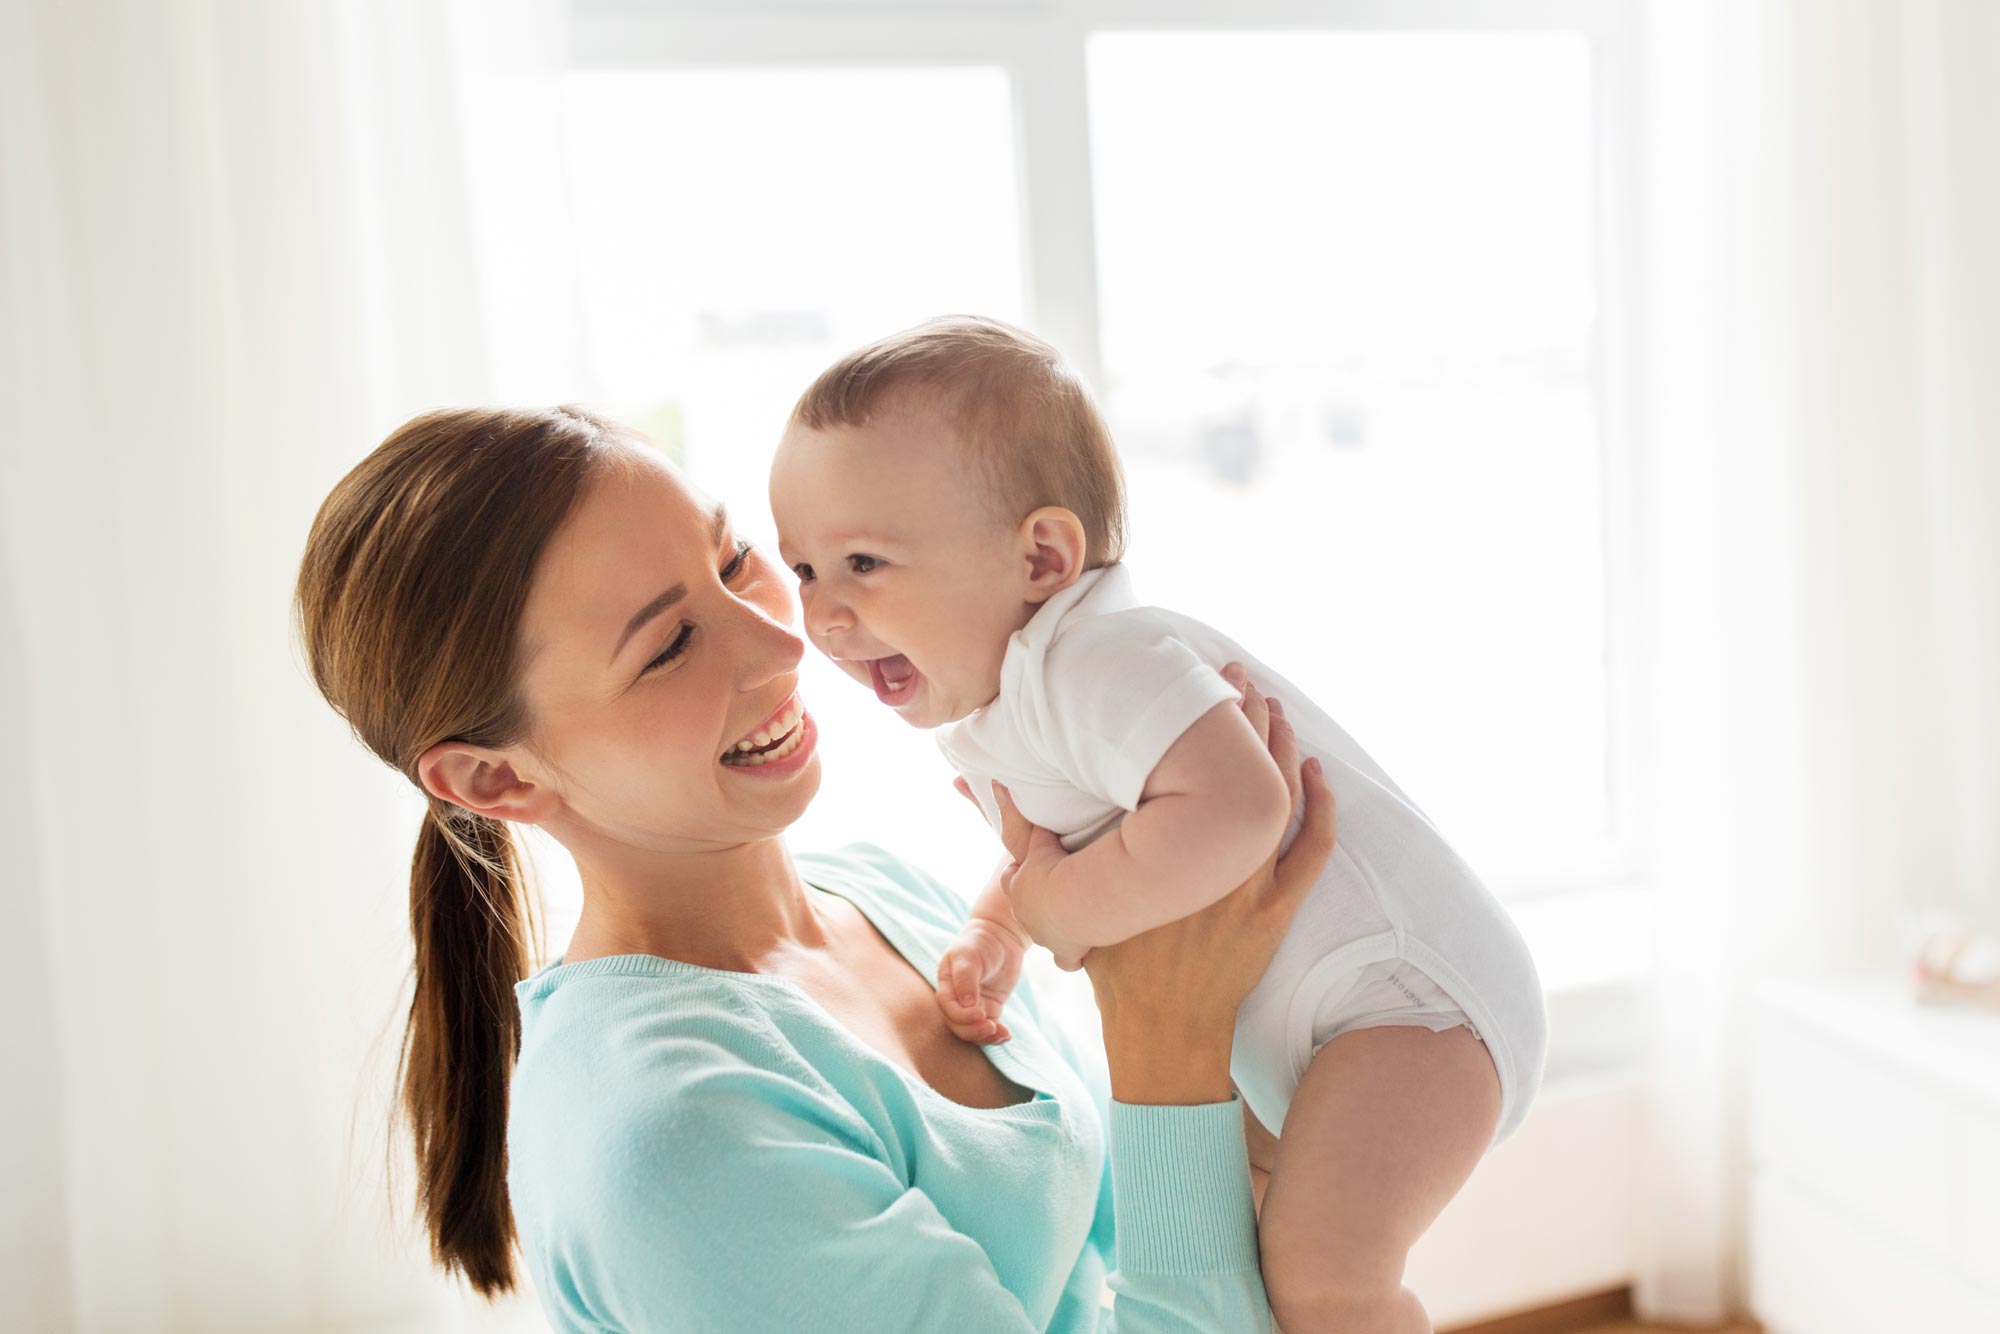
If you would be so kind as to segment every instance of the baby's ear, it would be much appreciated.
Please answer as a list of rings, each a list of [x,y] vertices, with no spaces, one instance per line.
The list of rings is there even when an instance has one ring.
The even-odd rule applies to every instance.
[[[1081,521],[1074,512],[1062,507],[1049,506],[1035,510],[1023,520],[1020,529],[1029,587],[1028,601],[1041,602],[1070,586],[1083,571],[1088,540]]]

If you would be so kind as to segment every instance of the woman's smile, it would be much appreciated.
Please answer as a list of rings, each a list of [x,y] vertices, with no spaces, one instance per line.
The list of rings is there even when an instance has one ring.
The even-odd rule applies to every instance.
[[[741,775],[766,779],[779,779],[794,775],[806,768],[816,750],[817,725],[795,694],[774,717],[724,752],[718,763],[724,768]]]

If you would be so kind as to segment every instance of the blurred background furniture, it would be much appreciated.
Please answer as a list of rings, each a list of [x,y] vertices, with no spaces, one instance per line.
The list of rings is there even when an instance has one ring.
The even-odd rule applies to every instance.
[[[1754,1310],[1774,1334],[1879,1334],[1896,1329],[1939,1334],[1987,1334],[2000,1329],[2000,1014],[1916,1004],[1897,978],[1767,985],[1757,1020],[1751,1127],[1750,1291]]]

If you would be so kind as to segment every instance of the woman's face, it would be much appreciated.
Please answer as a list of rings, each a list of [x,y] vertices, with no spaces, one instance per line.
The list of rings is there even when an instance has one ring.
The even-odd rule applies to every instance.
[[[593,482],[542,554],[523,616],[524,690],[533,728],[530,746],[560,798],[560,811],[547,822],[556,832],[581,832],[638,850],[681,852],[728,846],[781,832],[805,810],[820,783],[816,728],[796,693],[803,640],[791,628],[795,612],[787,578],[759,551],[737,537],[722,510],[648,450],[634,448]]]

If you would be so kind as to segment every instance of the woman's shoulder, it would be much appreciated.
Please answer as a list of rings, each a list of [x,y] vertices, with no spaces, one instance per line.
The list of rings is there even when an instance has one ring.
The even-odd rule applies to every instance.
[[[710,969],[649,955],[623,955],[550,966],[517,986],[523,1028],[514,1082],[556,1091],[585,1090],[601,1102],[615,1102],[620,1091],[631,1089],[648,1099],[696,1092],[723,1073],[765,1069],[810,1078],[811,1066],[801,1061],[771,1010],[790,1003],[789,985],[775,976]]]
[[[772,979],[676,976],[648,967],[648,957],[632,956],[611,967],[569,978],[524,1005],[522,1041],[510,1086],[508,1135],[511,1185],[524,1198],[554,1210],[556,1199],[617,1197],[623,1180],[666,1176],[688,1181],[769,1131],[788,1137],[802,1132],[870,1154],[877,1148],[870,1128],[769,1009],[788,1005],[790,998]]]
[[[676,985],[647,987],[648,976],[607,970],[559,985],[540,1014],[527,1020],[511,1086],[507,1134],[507,1186],[527,1260],[538,1286],[557,1295],[582,1328],[659,1328],[650,1320],[597,1320],[644,1288],[680,1295],[701,1285],[689,1268],[729,1237],[752,1237],[770,1201],[813,1186],[821,1154],[859,1164],[882,1159],[880,1137],[761,1009],[759,994],[738,994],[727,980],[675,979]]]

